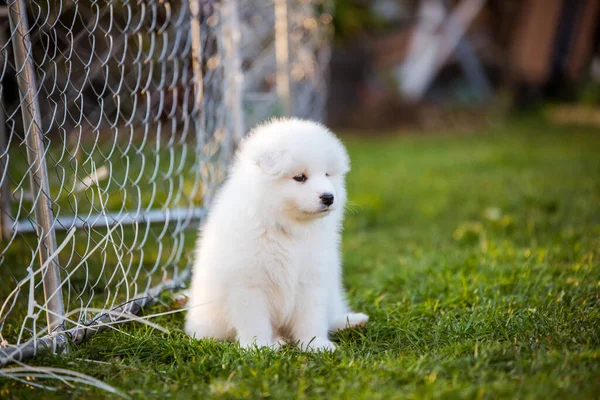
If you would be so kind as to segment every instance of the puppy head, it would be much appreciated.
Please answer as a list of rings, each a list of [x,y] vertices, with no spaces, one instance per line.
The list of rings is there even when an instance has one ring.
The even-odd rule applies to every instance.
[[[343,145],[329,130],[317,123],[295,119],[286,119],[272,121],[253,130],[242,145],[238,154],[238,160],[243,166],[237,170],[249,168],[260,177],[256,190],[262,199],[261,204],[270,207],[268,211],[284,218],[303,221],[322,218],[332,213],[343,209],[346,199],[346,193],[344,185],[345,174],[349,171],[349,158]]]

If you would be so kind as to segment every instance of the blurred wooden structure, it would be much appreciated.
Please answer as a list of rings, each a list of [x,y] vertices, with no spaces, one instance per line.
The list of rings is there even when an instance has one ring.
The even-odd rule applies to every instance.
[[[546,96],[562,92],[566,89],[575,88],[588,74],[590,62],[599,44],[600,22],[600,0],[488,0],[464,28],[466,33],[465,40],[483,67],[484,72],[494,91],[504,87],[512,91],[517,107],[528,104]],[[419,28],[419,11],[426,3],[439,0],[418,0],[410,14],[396,20],[402,21],[381,31],[364,35],[337,45],[332,58],[329,121],[335,125],[360,126],[386,128],[396,124],[403,124],[420,118],[414,114],[420,109],[402,91],[403,85],[396,71],[406,63],[411,50],[412,40]],[[460,53],[460,42],[435,71],[426,91],[417,99],[421,105],[426,104],[430,107],[440,103],[485,104],[477,96]],[[448,0],[443,2],[448,10],[457,10],[466,0]],[[438,30],[442,30],[444,24],[438,24]],[[449,19],[449,11],[444,18]],[[441,33],[434,30],[433,35]]]
[[[584,73],[592,55],[599,20],[600,0],[524,0],[514,28],[514,34],[510,49],[511,75],[517,82],[532,86],[558,86],[562,84],[578,81]]]

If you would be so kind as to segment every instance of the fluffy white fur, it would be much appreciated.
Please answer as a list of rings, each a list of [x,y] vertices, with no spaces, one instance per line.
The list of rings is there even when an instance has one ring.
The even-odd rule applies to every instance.
[[[305,350],[334,350],[334,345],[327,333],[349,327],[362,326],[369,320],[366,314],[349,312],[341,283],[340,234],[346,198],[345,175],[349,170],[349,158],[342,143],[326,128],[313,122],[292,119],[272,121],[255,129],[241,145],[228,178],[216,196],[198,242],[185,331],[196,338],[237,339],[241,346],[279,346],[285,342],[298,345]],[[334,195],[334,203],[327,206],[320,197],[327,193]],[[293,178],[302,174],[308,178],[303,184]]]

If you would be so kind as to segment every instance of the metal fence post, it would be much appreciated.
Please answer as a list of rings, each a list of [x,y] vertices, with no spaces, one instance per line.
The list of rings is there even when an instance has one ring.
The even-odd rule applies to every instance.
[[[190,12],[190,31],[192,46],[192,63],[194,87],[194,102],[192,114],[199,114],[202,107],[202,103],[204,95],[203,90],[202,54],[201,30],[200,13],[201,13],[199,0],[190,0],[189,4]]]
[[[0,241],[9,239],[11,232],[12,217],[8,170],[8,151],[5,124],[4,111],[0,105]],[[0,42],[5,43],[2,39],[4,35],[0,34]]]
[[[202,32],[201,27],[202,11],[200,6],[200,0],[190,0],[188,5],[190,12],[190,33],[192,48],[191,56],[192,60],[193,82],[194,87],[193,96],[193,107],[190,114],[194,128],[196,139],[196,150],[197,154],[203,154],[204,149],[206,142],[206,116],[203,109],[204,95],[203,53],[202,42]],[[212,193],[206,189],[206,184],[203,194],[203,207],[208,207],[212,198]],[[204,160],[200,160],[198,167],[201,172],[203,183],[208,180],[203,167]],[[212,4],[206,5],[212,8]]]
[[[12,215],[10,193],[8,171],[8,148],[5,121],[5,117],[3,105],[1,104],[0,105],[0,241],[4,240],[8,240],[11,234]],[[4,32],[4,24],[0,24],[0,46],[4,47],[7,43],[6,36]],[[1,103],[3,99],[0,99]]]
[[[228,114],[226,120],[227,132],[226,141],[224,145],[227,152],[226,160],[229,164],[237,146],[244,134],[244,122],[242,94],[243,92],[243,76],[239,48],[239,44],[241,36],[237,0],[224,0],[222,3],[222,30],[224,49],[224,85],[223,89],[225,98],[225,104]]]
[[[288,0],[275,0],[275,5],[274,9],[275,17],[275,39],[276,77],[277,96],[283,107],[284,116],[289,117],[292,115],[291,92],[289,76],[289,44],[288,11]]]
[[[51,255],[56,249],[56,241],[53,221],[52,204],[50,198],[48,175],[45,159],[41,118],[37,96],[34,63],[27,19],[26,4],[25,0],[15,0],[9,4],[9,16],[19,91],[21,103],[21,110],[25,131],[31,188],[35,201],[35,216],[38,239],[40,243],[40,260],[42,265],[47,262]],[[64,307],[61,289],[61,283],[59,267],[55,260],[51,260],[43,274],[43,283],[44,293],[47,309],[52,312],[46,312],[49,332],[64,329]]]

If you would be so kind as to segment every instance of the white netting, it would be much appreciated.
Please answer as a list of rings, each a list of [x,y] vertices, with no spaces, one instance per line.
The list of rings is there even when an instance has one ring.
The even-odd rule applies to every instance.
[[[331,23],[329,2],[268,0],[126,1],[12,0],[0,15],[1,112],[0,131],[0,351],[2,364],[12,357],[28,356],[35,342],[38,347],[49,330],[66,331],[77,344],[89,332],[82,328],[136,312],[162,290],[178,287],[185,281],[190,265],[196,228],[244,130],[267,117],[288,112],[298,116],[322,119],[325,105],[325,73],[329,55],[328,41]]]

